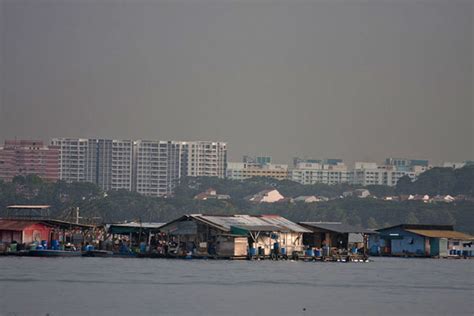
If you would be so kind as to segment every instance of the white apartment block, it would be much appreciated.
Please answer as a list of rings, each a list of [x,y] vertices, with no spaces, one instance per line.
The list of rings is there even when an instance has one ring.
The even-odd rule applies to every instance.
[[[294,168],[290,172],[290,180],[306,185],[309,185],[319,183],[332,185],[337,184],[349,182],[350,178],[350,173],[344,163],[328,164],[319,163],[315,162],[297,162]]]
[[[135,142],[135,190],[139,193],[151,196],[167,196],[172,194],[174,189],[178,183],[180,176],[181,147],[179,142],[169,141],[152,141],[140,140]]]
[[[133,157],[133,141],[129,140],[112,140],[111,161],[110,174],[110,190],[119,190],[121,189],[131,191],[132,187]]]
[[[407,170],[405,169],[401,170],[396,168],[398,167],[391,165],[384,165],[380,166],[375,163],[369,162],[356,162],[355,167],[352,173],[351,183],[355,185],[360,185],[364,186],[371,185],[378,185],[395,186],[400,178],[404,176],[408,176],[412,181],[416,179],[417,175],[413,169]]]
[[[258,163],[236,162],[229,162],[227,166],[226,178],[234,180],[243,180],[255,177],[264,177],[273,178],[279,180],[283,180],[288,179],[288,165],[284,164],[276,164],[268,163],[262,164]]]
[[[76,138],[78,139],[66,138],[54,138],[51,142],[52,145],[60,147],[60,179],[69,182],[84,182],[88,181],[91,182],[94,173],[91,171],[96,164],[96,162],[90,154],[89,141],[88,139],[84,139]]]
[[[181,156],[182,176],[189,176],[194,177],[203,176],[224,178],[226,173],[227,155],[227,144],[224,142],[200,141],[192,141],[188,142],[180,142],[182,158]]]
[[[95,150],[93,149],[88,155],[92,157],[96,157],[96,165],[94,169],[95,177],[88,179],[88,182],[92,182],[95,183],[105,190],[111,190],[112,174],[111,170],[112,162],[112,145],[112,140],[98,139],[96,140],[90,140],[90,142],[95,142],[96,146]],[[94,147],[90,146],[89,148]]]
[[[128,190],[151,196],[168,196],[172,194],[181,176],[208,176],[224,178],[227,162],[227,144],[222,142],[202,141],[183,142],[179,141],[165,141],[92,139],[72,138],[55,138],[50,142],[60,148],[60,179],[69,182],[93,182],[105,190]]]
[[[84,139],[80,138],[55,138],[50,142],[54,145],[59,146],[60,150],[60,179],[69,182],[90,182],[98,185],[105,190],[116,190],[120,189],[131,190],[132,164],[132,142],[127,140]]]

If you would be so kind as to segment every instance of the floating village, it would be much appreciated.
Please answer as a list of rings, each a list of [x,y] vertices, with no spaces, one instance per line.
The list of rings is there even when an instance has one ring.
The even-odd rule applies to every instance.
[[[277,215],[221,215],[187,214],[166,223],[133,222],[90,225],[79,223],[79,216],[76,221],[67,221],[49,218],[49,205],[10,205],[0,219],[0,255],[46,257],[87,257],[154,258],[210,259],[277,260],[293,260],[339,262],[368,262],[370,256],[381,256],[474,259],[473,236],[457,231],[450,225],[405,224],[373,230],[360,228],[337,222],[302,222],[296,223]]]

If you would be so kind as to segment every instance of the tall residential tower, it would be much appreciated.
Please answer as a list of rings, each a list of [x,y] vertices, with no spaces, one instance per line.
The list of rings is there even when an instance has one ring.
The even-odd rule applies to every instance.
[[[167,196],[172,195],[182,176],[206,176],[224,178],[227,161],[227,143],[207,141],[194,141],[188,142],[180,141],[138,140],[126,140],[54,138],[51,143],[60,149],[60,179],[69,182],[93,182],[105,190],[117,190],[122,189],[132,191],[151,196]]]

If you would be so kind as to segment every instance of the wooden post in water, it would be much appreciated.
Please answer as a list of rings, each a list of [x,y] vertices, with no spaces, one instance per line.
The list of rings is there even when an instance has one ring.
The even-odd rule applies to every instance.
[[[148,251],[151,252],[150,249],[151,251],[151,232],[149,229],[148,236],[147,245],[148,247]],[[155,239],[156,241],[156,238]]]

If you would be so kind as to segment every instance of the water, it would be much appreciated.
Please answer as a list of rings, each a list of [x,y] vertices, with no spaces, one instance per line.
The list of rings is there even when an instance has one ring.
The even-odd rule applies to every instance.
[[[474,315],[474,260],[399,259],[395,258],[375,258],[369,263],[331,263],[278,261],[225,261],[103,258],[48,258],[0,257],[0,314],[5,315],[157,315],[383,315]]]

